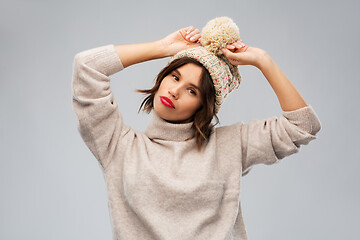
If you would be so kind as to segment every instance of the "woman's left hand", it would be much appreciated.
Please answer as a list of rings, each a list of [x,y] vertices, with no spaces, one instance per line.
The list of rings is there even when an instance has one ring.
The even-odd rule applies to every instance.
[[[188,26],[190,27],[183,28],[175,32],[170,34],[164,38],[160,40],[159,41],[164,50],[166,54],[166,56],[172,56],[176,54],[178,52],[182,50],[194,47],[201,46],[200,42],[199,41],[201,37],[199,29],[196,29],[192,26]]]

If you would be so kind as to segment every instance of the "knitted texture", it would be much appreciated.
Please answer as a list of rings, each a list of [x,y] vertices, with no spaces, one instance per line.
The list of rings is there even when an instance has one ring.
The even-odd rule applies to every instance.
[[[201,37],[201,46],[191,48],[180,51],[171,58],[168,63],[169,64],[175,60],[184,57],[190,57],[198,61],[209,71],[215,88],[215,104],[214,108],[215,114],[219,112],[222,103],[231,91],[238,88],[242,80],[240,73],[237,66],[231,64],[221,51],[226,45],[233,43],[240,39],[238,27],[236,25],[229,17],[218,17],[208,22],[202,30]]]

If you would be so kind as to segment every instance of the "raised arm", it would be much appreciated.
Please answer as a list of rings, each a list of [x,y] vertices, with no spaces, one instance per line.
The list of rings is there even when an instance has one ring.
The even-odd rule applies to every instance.
[[[305,101],[297,90],[273,60],[267,53],[261,58],[259,60],[258,67],[262,72],[265,77],[266,78],[276,94],[280,104],[283,111],[291,111],[299,109],[308,106]]]
[[[110,87],[110,76],[124,69],[122,63],[115,50],[114,45],[110,44],[104,46],[98,47],[80,52],[75,55],[73,63],[73,78],[72,85],[73,95],[72,99],[74,112],[78,118],[77,128],[83,140],[100,164],[105,169],[109,162],[110,157],[116,148],[116,144],[123,139],[125,135],[131,131],[130,127],[124,124],[122,117],[120,113],[112,91]]]
[[[154,42],[122,45],[115,45],[111,44],[90,49],[77,53],[74,58],[73,63],[73,79],[72,83],[73,97],[73,108],[78,118],[77,128],[82,138],[90,150],[104,169],[109,165],[113,152],[122,150],[121,144],[126,142],[128,138],[134,137],[134,133],[130,127],[124,124],[122,116],[119,111],[118,106],[110,86],[110,76],[133,64],[173,55],[178,51],[190,47],[198,46],[199,31],[191,26],[177,31],[160,40]],[[193,40],[187,39],[185,35],[196,37]],[[189,31],[188,35],[185,31]]]
[[[152,42],[134,44],[120,45],[115,45],[115,48],[119,58],[120,58],[124,67],[125,68],[131,65],[138,63],[161,58],[166,57],[166,54],[164,49],[160,42],[161,41],[156,41]]]
[[[199,29],[194,29],[193,25],[188,27],[183,28],[171,34],[160,40],[152,42],[146,43],[135,44],[121,45],[116,45],[115,48],[119,57],[122,61],[123,66],[126,67],[138,63],[150,60],[157,59],[174,55],[179,51],[188,48],[199,46],[201,44],[197,41],[200,39],[200,33]]]
[[[235,125],[239,127],[239,131],[241,138],[242,160],[242,172],[243,176],[249,172],[253,165],[260,164],[265,164],[270,165],[278,162],[285,157],[298,152],[301,145],[306,145],[311,141],[317,138],[316,135],[321,129],[321,124],[317,115],[311,105],[306,104],[304,100],[296,89],[289,80],[271,58],[264,50],[258,48],[247,46],[240,41],[227,46],[223,51],[224,54],[233,65],[252,65],[260,69],[277,95],[279,101],[283,112],[280,117],[273,116],[263,120],[253,119],[247,124],[240,122]]]
[[[229,45],[223,50],[224,54],[229,60],[232,64],[237,65],[252,65],[258,68],[263,74],[273,89],[278,99],[280,104],[283,111],[291,111],[299,109],[308,106],[300,94],[290,81],[273,60],[267,52],[261,49],[249,46],[245,46],[240,40],[239,42]]]

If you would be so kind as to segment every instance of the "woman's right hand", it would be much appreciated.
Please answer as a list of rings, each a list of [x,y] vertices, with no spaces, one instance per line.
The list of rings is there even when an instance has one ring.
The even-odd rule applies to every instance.
[[[241,40],[238,41],[232,44],[227,45],[226,47],[222,49],[223,53],[230,63],[234,65],[252,65],[258,67],[260,59],[267,54],[265,50],[258,48],[246,45]]]
[[[194,47],[201,46],[200,42],[199,41],[201,37],[199,29],[195,29],[192,25],[188,27],[180,29],[177,31],[172,33],[160,40],[159,41],[165,52],[166,56],[172,56],[176,54],[178,52],[182,50]]]

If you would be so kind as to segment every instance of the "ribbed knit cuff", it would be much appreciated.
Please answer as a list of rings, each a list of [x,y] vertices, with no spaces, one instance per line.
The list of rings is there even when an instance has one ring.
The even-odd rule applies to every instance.
[[[290,122],[304,130],[313,135],[317,133],[321,128],[321,124],[318,117],[315,112],[311,105],[309,105],[302,108],[296,110],[290,111],[285,111],[283,112],[283,116],[287,118]]]
[[[108,76],[116,73],[124,69],[123,65],[119,57],[113,44],[109,44],[104,46],[98,47],[92,49],[86,50],[77,54],[76,57],[77,61],[83,62],[90,67]]]

